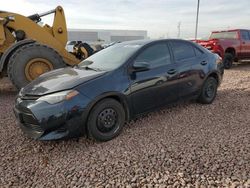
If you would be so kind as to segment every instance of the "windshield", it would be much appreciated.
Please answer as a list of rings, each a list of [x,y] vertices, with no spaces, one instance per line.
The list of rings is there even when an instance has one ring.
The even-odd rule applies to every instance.
[[[115,45],[102,50],[86,59],[79,64],[79,67],[88,67],[89,69],[102,70],[109,71],[117,68],[126,62],[131,56],[133,54],[141,47],[141,45],[133,44],[124,44],[120,43],[122,44],[117,44]]]
[[[230,32],[226,32],[212,33],[210,37],[210,39],[237,39],[237,31],[232,31]]]

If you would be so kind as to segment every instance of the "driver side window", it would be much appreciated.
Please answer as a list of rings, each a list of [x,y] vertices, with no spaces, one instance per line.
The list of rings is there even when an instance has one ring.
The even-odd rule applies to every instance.
[[[171,59],[170,52],[167,45],[165,43],[161,43],[159,44],[155,44],[147,48],[142,52],[138,55],[135,61],[138,62],[146,62],[150,64],[150,68],[154,68],[159,67],[165,65],[171,64]]]

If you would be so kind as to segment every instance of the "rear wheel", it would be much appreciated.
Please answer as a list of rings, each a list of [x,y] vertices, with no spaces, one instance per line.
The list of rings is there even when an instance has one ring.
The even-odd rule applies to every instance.
[[[66,66],[62,58],[56,51],[51,48],[47,46],[36,43],[32,43],[34,44],[29,44],[21,47],[16,51],[14,52],[10,58],[8,65],[8,75],[13,84],[19,89],[23,87],[29,83],[31,81],[35,79],[42,74],[46,72],[50,71],[54,69],[61,68]]]
[[[217,80],[213,77],[208,77],[203,86],[202,89],[201,93],[198,99],[198,103],[199,102],[203,104],[211,104],[214,100],[216,96],[217,92],[218,84]]]
[[[119,135],[122,129],[125,122],[125,113],[122,105],[117,101],[113,99],[105,99],[97,103],[90,113],[87,124],[88,132],[89,136],[99,141],[107,141],[112,139]]]
[[[223,60],[223,64],[225,69],[230,69],[232,67],[234,58],[232,54],[230,53],[226,53]]]

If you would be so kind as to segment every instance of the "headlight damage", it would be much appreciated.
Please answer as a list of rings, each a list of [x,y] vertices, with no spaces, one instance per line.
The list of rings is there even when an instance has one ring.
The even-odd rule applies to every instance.
[[[79,94],[79,92],[75,90],[67,90],[69,91],[64,91],[51,94],[43,96],[36,100],[38,101],[42,101],[46,102],[50,104],[54,104],[59,103],[63,101],[72,99],[74,97]]]

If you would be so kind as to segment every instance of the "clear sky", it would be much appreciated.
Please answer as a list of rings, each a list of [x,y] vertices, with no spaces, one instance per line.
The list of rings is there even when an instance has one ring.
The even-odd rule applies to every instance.
[[[35,13],[40,13],[54,8],[58,5],[62,5],[65,11],[68,28],[87,29],[122,29],[147,30],[148,34],[151,38],[168,37],[176,38],[178,31],[177,26],[180,21],[181,23],[181,38],[194,38],[197,0],[60,0],[62,1],[54,0],[0,0],[0,10],[16,12],[25,15],[29,15]],[[250,28],[250,0],[200,0],[200,15],[198,37],[203,37],[208,36],[211,30],[215,30],[239,28]]]

